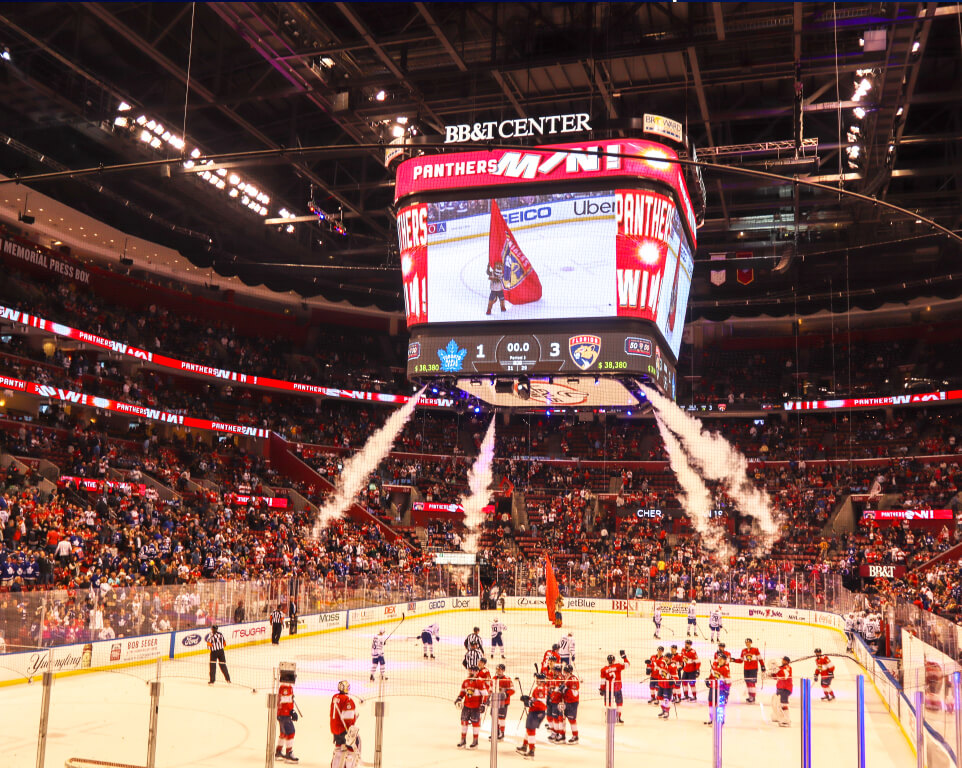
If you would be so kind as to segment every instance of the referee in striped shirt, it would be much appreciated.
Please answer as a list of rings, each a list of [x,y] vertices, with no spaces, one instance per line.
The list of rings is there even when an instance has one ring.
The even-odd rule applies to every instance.
[[[215,623],[205,638],[207,646],[210,652],[210,677],[209,684],[214,685],[216,678],[217,663],[227,683],[231,683],[226,661],[225,650],[226,642],[223,635]]]
[[[281,603],[276,609],[271,612],[269,619],[271,626],[271,641],[273,645],[278,645],[281,637],[284,619],[283,606]]]

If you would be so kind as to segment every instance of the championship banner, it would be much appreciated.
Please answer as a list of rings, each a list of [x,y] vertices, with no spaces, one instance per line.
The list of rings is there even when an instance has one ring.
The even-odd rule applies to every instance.
[[[16,309],[0,305],[0,322],[5,321],[22,326],[40,329],[64,338],[68,338],[121,355],[177,371],[186,372],[214,379],[298,394],[303,394],[335,399],[360,400],[399,405],[406,403],[410,398],[405,396],[336,388],[281,380],[249,374],[183,361],[137,348],[124,343],[57,323]],[[419,406],[443,407],[452,408],[455,402],[450,398],[421,398]],[[426,294],[424,294],[424,310],[426,313]]]
[[[489,275],[501,273],[506,300],[516,305],[524,304],[540,300],[542,296],[542,286],[537,274],[522,251],[501,213],[496,200],[492,200],[491,207],[488,252]]]

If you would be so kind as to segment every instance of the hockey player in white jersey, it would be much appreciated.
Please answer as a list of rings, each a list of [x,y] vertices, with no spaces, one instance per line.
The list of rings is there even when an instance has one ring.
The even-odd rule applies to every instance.
[[[558,644],[560,648],[558,652],[563,666],[574,665],[575,661],[575,648],[576,644],[572,633],[569,632],[561,638]]]
[[[387,679],[385,675],[385,667],[384,650],[386,642],[385,631],[383,628],[372,638],[371,653],[372,662],[370,678],[371,682],[375,680],[375,672],[379,670],[381,680]]]
[[[717,640],[721,641],[722,623],[722,615],[721,606],[718,606],[711,611],[709,617],[710,641],[715,643],[717,634]]]
[[[433,646],[435,642],[440,640],[439,627],[438,623],[433,623],[424,629],[420,636],[423,648],[423,652],[424,658],[429,658],[430,652],[430,658],[435,659]]]
[[[687,637],[691,637],[694,631],[697,635],[697,607],[694,601],[689,604],[687,615]]]
[[[659,605],[656,603],[653,611],[652,620],[655,628],[654,635],[655,639],[660,639],[660,633],[662,621],[662,613]]]
[[[846,652],[852,653],[854,641],[855,625],[856,627],[854,612],[850,611],[844,616],[844,629],[847,640]]]
[[[491,657],[494,658],[495,652],[500,652],[500,658],[505,659],[503,634],[506,630],[506,626],[499,618],[495,618],[492,622],[491,627]]]

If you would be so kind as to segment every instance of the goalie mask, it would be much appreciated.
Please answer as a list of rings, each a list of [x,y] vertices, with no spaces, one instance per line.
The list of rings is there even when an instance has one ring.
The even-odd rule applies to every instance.
[[[338,683],[337,689],[339,693],[346,694],[350,692],[350,684],[347,680],[343,680]]]

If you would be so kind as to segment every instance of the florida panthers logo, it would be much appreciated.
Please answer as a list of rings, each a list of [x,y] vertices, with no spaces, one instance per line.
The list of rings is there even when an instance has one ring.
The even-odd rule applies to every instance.
[[[600,337],[593,335],[580,335],[569,338],[569,353],[573,362],[580,370],[587,370],[593,366],[600,356],[601,342]]]

